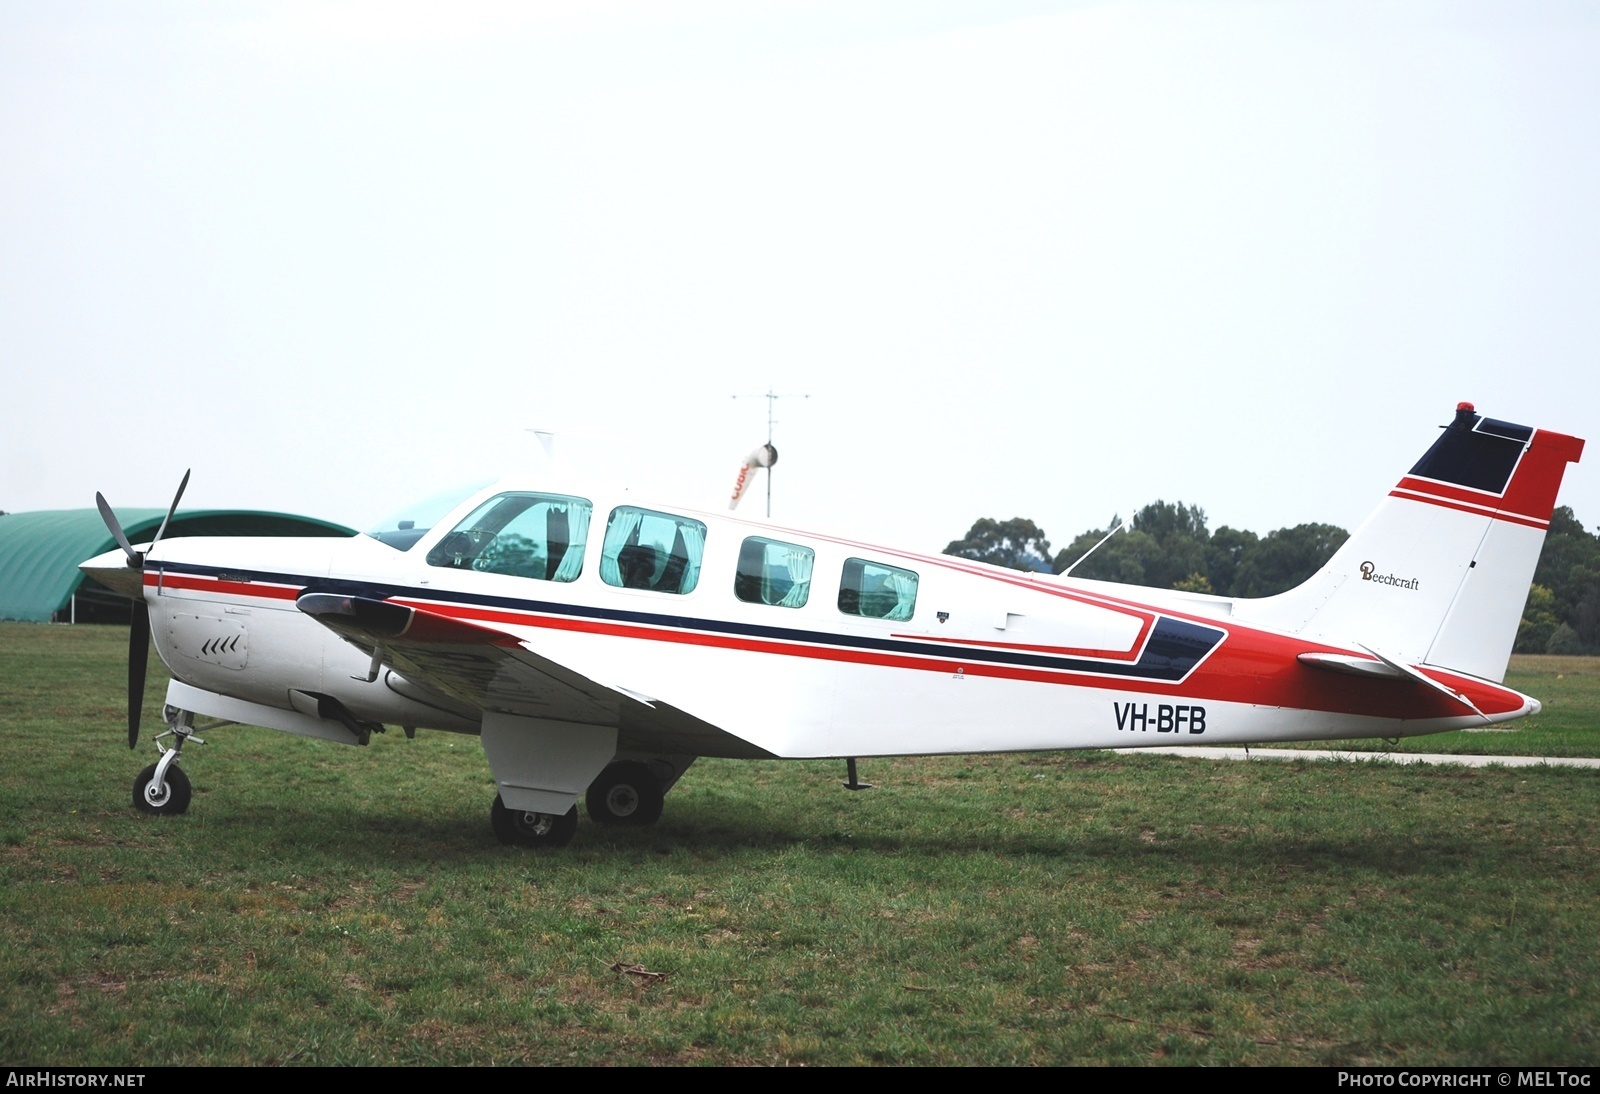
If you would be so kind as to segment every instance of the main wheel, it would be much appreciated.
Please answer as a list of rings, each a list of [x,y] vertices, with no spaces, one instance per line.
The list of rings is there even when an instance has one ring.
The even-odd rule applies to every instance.
[[[513,810],[504,805],[501,795],[497,795],[491,807],[491,826],[500,844],[511,846],[559,848],[568,844],[575,835],[578,821],[576,804],[563,815]]]
[[[174,764],[167,768],[163,785],[158,788],[154,784],[157,765],[153,764],[139,773],[132,785],[132,801],[135,808],[146,813],[158,815],[176,815],[184,813],[190,804],[192,795],[191,784],[181,768]]]
[[[647,826],[656,822],[662,813],[664,796],[658,781],[646,765],[631,760],[610,764],[588,788],[585,798],[586,809],[591,819],[603,825]]]

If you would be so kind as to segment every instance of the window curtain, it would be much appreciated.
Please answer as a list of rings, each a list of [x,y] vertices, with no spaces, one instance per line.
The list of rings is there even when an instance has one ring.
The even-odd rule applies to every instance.
[[[889,575],[889,583],[897,598],[897,605],[884,618],[896,621],[909,621],[912,617],[918,580],[915,575],[902,571],[891,571]]]
[[[618,562],[618,554],[637,534],[643,520],[643,512],[631,508],[620,507],[612,512],[604,540],[600,565],[600,576],[605,583],[618,587],[624,586]]]
[[[682,579],[676,592],[688,593],[696,587],[700,570],[706,531],[705,526],[695,522],[682,522],[677,526],[684,545],[687,562]]]
[[[591,516],[591,507],[584,503],[576,503],[565,506],[568,523],[568,547],[554,576],[554,580],[560,582],[572,582],[579,576],[582,568]],[[614,559],[611,566],[615,569]]]
[[[795,608],[803,606],[807,601],[810,581],[814,565],[814,554],[811,550],[800,547],[788,547],[785,552],[786,556],[783,561],[792,584],[778,605]]]

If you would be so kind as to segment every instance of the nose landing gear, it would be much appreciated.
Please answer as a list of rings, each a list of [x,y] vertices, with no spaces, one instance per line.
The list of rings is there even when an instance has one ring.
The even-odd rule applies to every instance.
[[[132,803],[137,810],[154,815],[180,815],[188,809],[192,795],[191,784],[183,771],[176,766],[183,746],[188,740],[200,745],[206,742],[193,734],[192,713],[168,707],[167,712],[169,729],[155,739],[161,755],[160,761],[142,770],[133,782]],[[174,744],[169,748],[162,744],[162,738],[175,737]]]

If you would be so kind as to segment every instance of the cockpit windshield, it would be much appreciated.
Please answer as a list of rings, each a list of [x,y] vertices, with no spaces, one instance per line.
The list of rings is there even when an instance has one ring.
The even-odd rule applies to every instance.
[[[399,551],[407,551],[417,542],[440,520],[466,499],[491,484],[493,478],[459,484],[408,505],[368,529],[365,534]]]

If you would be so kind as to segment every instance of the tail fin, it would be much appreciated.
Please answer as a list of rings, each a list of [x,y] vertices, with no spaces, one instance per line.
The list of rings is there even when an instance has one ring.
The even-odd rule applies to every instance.
[[[1362,643],[1399,660],[1448,668],[1498,682],[1502,681],[1567,462],[1579,461],[1585,441],[1570,436],[1480,417],[1470,403],[1461,403],[1451,424],[1375,511],[1316,575],[1294,590],[1260,600],[1235,602],[1236,616],[1334,644]]]

